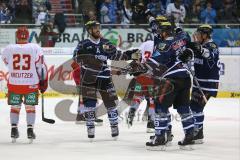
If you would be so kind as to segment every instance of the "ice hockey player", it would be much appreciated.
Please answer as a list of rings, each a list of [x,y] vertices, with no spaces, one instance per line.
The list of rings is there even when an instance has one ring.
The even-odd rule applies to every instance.
[[[159,95],[159,97],[155,99],[156,110],[155,123],[155,137],[150,137],[151,141],[146,143],[147,149],[152,150],[162,150],[168,142],[167,136],[168,116],[168,108],[173,105],[178,112],[181,117],[181,119],[185,136],[183,140],[178,142],[178,145],[180,145],[180,148],[189,149],[188,145],[193,144],[193,137],[194,123],[192,115],[189,107],[190,97],[191,80],[189,75],[187,71],[183,66],[182,61],[185,62],[192,58],[193,54],[190,48],[186,48],[184,51],[185,44],[182,40],[176,39],[173,36],[171,23],[167,22],[162,22],[159,26],[159,37],[162,38],[155,42],[155,46],[153,54],[142,68],[144,68],[143,71],[148,72],[156,69],[160,65],[165,65],[168,69],[161,75],[152,74],[155,76],[161,76],[165,78],[165,86],[168,87],[168,85],[173,85],[173,91],[168,94]]]
[[[134,117],[136,112],[139,107],[140,104],[145,98],[147,102],[147,106],[146,108],[148,116],[147,121],[148,119],[147,126],[147,133],[152,133],[154,130],[154,124],[155,110],[153,90],[153,81],[151,77],[152,76],[144,75],[140,75],[135,77],[135,82],[131,89],[134,90],[133,94],[133,98],[130,103],[131,104],[129,110],[127,121],[129,126],[132,126]],[[138,61],[142,61],[140,62],[143,63],[152,55],[154,43],[153,41],[147,41],[143,43],[140,45],[139,50],[141,54],[141,59]]]
[[[74,60],[71,65],[72,69],[73,67],[73,73],[72,71],[73,77],[73,78],[75,82],[79,96],[78,102],[78,106],[76,120],[76,124],[85,124],[86,122],[86,120],[84,116],[84,107],[81,93],[80,88],[81,90],[80,83],[80,74],[81,76],[80,72],[81,72],[79,64],[77,64]],[[103,120],[98,118],[96,118],[95,121],[95,125],[98,126],[102,126],[103,124]]]
[[[101,37],[100,28],[100,24],[96,21],[88,21],[85,25],[86,29],[89,34],[90,38],[80,41],[74,52],[74,58],[81,66],[81,77],[83,102],[85,109],[84,115],[85,114],[88,137],[91,141],[95,136],[95,127],[94,122],[96,118],[95,110],[97,99],[96,91],[98,91],[102,98],[104,104],[107,110],[108,117],[110,122],[111,132],[112,137],[115,139],[119,136],[118,122],[118,118],[117,103],[118,98],[111,78],[111,72],[110,67],[107,66],[107,59],[116,60],[126,60],[131,59],[131,55],[136,51],[127,51],[123,53],[117,51],[115,47],[108,40]]]
[[[149,98],[147,95],[146,99],[147,101],[147,105],[146,110],[148,110],[148,115],[147,132],[149,133],[153,132],[154,128],[154,119],[155,113],[154,115],[155,110],[154,99],[153,101],[153,96],[152,94]],[[142,60],[141,61],[142,63],[146,62],[147,59],[152,56],[152,54],[154,46],[154,41],[147,41],[143,43],[142,43],[139,49],[141,53]],[[143,96],[138,96],[134,95],[133,100],[131,103],[131,106],[129,110],[128,119],[128,123],[131,127],[133,120],[134,116],[136,111],[139,106],[141,101],[143,100]],[[151,93],[153,89],[153,79],[150,77],[146,75],[140,75],[142,76],[137,76],[136,79],[135,89],[133,88],[135,90],[142,86],[139,85],[144,85],[148,84],[147,90],[148,88],[150,92],[147,92],[147,94]],[[153,35],[154,35],[154,39],[158,38],[159,35],[157,33],[158,27],[157,23],[158,24],[162,22],[166,22],[168,21],[167,17],[163,16],[158,16],[154,19],[155,23],[151,23],[151,27]],[[168,121],[169,127],[167,128],[171,128],[171,117],[170,113],[168,113],[169,123]]]
[[[2,59],[6,65],[9,71],[9,77],[7,85],[8,91],[7,98],[8,96],[8,105],[11,105],[10,117],[11,129],[11,137],[14,143],[18,137],[19,138],[18,126],[19,120],[19,115],[21,108],[22,102],[25,106],[26,111],[27,129],[27,136],[31,143],[36,137],[34,132],[35,116],[35,105],[38,105],[38,92],[44,93],[46,91],[48,84],[47,67],[44,61],[43,53],[41,48],[36,44],[28,43],[29,33],[27,27],[19,27],[16,32],[16,44],[10,44],[3,50],[2,55]]]
[[[219,64],[219,50],[217,44],[212,41],[211,37],[211,33],[212,35],[213,30],[211,26],[207,24],[205,24],[198,27],[196,32],[195,35],[196,41],[201,44],[201,51],[199,52],[193,52],[195,53],[194,62],[195,78],[196,78],[204,95],[201,92],[198,87],[195,81],[192,82],[194,82],[192,91],[191,96],[190,107],[193,113],[194,118],[195,122],[195,132],[194,141],[198,144],[203,143],[203,129],[204,115],[203,111],[205,106],[207,102],[203,99],[205,95],[206,100],[209,100],[211,96],[212,97],[216,97],[217,95],[218,88],[219,82],[219,73],[220,69]]]

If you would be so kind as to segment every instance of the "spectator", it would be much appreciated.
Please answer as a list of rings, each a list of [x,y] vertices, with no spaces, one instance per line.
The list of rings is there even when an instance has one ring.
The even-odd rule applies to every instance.
[[[192,22],[196,22],[199,23],[200,21],[200,16],[202,8],[201,4],[201,0],[196,0],[193,5],[192,8],[192,15],[191,13]]]
[[[106,24],[112,23],[116,23],[116,10],[117,10],[115,1],[109,0],[105,0],[104,3],[103,3],[100,11],[101,15],[101,23]]]
[[[162,5],[161,2],[162,1],[156,0],[151,0],[150,3],[147,4],[147,8],[150,9],[151,12],[154,16],[163,15],[165,14],[165,10]]]
[[[212,8],[212,6],[211,2],[207,2],[207,6],[206,9],[204,9],[201,13],[200,18],[201,16],[201,22],[204,23],[211,24],[215,24],[216,22],[216,10]]]
[[[96,15],[94,11],[89,11],[87,15],[88,18],[87,21],[92,20],[97,20],[97,19]]]
[[[138,3],[140,4],[137,4],[134,8],[132,15],[132,20],[134,23],[141,24],[146,24],[147,22],[147,20],[145,14],[145,8],[143,3]]]
[[[15,18],[14,23],[25,24],[31,24],[33,22],[32,15],[32,7],[31,3],[30,3],[26,0],[20,0],[19,4],[16,5],[16,7]]]
[[[49,23],[43,25],[40,33],[40,37],[41,47],[54,47],[56,42],[59,37],[59,34],[53,31],[53,25],[50,21]]]
[[[171,0],[160,0],[162,5],[163,5],[163,7],[166,11],[166,9],[169,4],[170,2],[171,4]]]
[[[39,8],[39,12],[36,22],[36,24],[43,24],[47,22],[48,18],[48,14],[43,6],[40,6]]]
[[[175,0],[174,3],[170,3],[167,7],[166,14],[167,12],[167,15],[174,18],[174,22],[177,23],[183,23],[186,15],[186,13],[184,5],[183,6],[181,0]]]
[[[17,4],[16,0],[9,0],[8,5],[8,7],[10,11],[10,13],[13,19],[15,18],[16,2]]]
[[[64,14],[62,13],[56,13],[54,17],[54,25],[56,25],[59,33],[62,34],[65,30],[67,26]]]
[[[119,15],[120,23],[124,25],[123,28],[128,28],[130,27],[126,24],[130,24],[130,22],[132,18],[132,12],[129,4],[124,1],[124,5],[126,13],[126,16],[123,10],[122,8],[119,12],[118,11]]]
[[[237,9],[235,5],[234,6],[234,1],[232,0],[225,0],[224,3],[224,8],[220,10],[219,18],[219,22],[224,23],[238,23],[239,21],[237,13]]]
[[[10,23],[12,19],[12,16],[10,15],[10,11],[6,5],[7,4],[4,3],[0,4],[0,23]]]

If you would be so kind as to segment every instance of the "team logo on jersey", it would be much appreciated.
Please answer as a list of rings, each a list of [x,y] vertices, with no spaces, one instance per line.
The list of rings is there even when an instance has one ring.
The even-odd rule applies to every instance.
[[[217,47],[214,43],[210,43],[210,47],[214,48],[218,48]]]
[[[157,45],[157,49],[162,50],[164,50],[166,46],[166,44],[164,43],[160,43]]]
[[[98,47],[96,53],[100,53],[100,51]]]
[[[181,40],[177,41],[177,42],[173,44],[172,48],[175,50],[177,50],[182,47],[186,45],[186,41],[182,40]]]
[[[110,48],[110,46],[105,44],[102,45],[102,46],[104,50],[109,50]]]
[[[155,50],[152,55],[152,57],[155,57],[161,55],[159,51]]]

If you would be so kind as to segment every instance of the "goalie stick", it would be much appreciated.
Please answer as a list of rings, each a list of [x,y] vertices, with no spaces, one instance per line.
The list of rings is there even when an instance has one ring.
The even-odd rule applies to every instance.
[[[42,104],[41,102],[42,116],[42,121],[46,122],[47,123],[54,124],[55,122],[55,120],[46,118],[45,116],[44,109],[44,93],[41,93],[41,100]],[[42,82],[44,80],[44,76],[43,61],[43,55],[41,58],[41,65],[42,63],[41,72],[41,76]],[[42,85],[41,82],[40,85]]]

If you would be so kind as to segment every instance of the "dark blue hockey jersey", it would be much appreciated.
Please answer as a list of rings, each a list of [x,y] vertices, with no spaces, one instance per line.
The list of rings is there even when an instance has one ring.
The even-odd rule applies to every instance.
[[[89,70],[94,72],[92,73],[96,73],[96,77],[101,78],[109,78],[111,74],[110,69],[111,68],[107,67],[107,61],[108,59],[112,59],[117,53],[116,47],[112,45],[107,39],[102,38],[97,42],[96,42],[90,39],[86,39],[80,42],[74,51],[73,59],[74,57],[74,59],[78,56],[82,56],[86,55],[88,59],[90,58],[90,62],[92,61],[93,63],[96,59],[97,61],[95,66],[94,63],[91,65],[89,65],[89,61],[87,63],[83,63],[82,66],[83,73],[85,70]],[[99,66],[101,67],[95,67],[99,64],[98,62],[100,62],[103,64]]]
[[[215,97],[218,89],[219,75],[220,70],[219,63],[219,50],[217,45],[211,40],[210,41],[202,45],[202,47],[206,49],[207,55],[208,56],[195,56],[194,63],[194,65],[195,75],[203,91],[208,91],[212,93]],[[195,84],[194,83],[193,87],[196,88]]]
[[[185,47],[187,42],[188,41],[183,38],[175,37],[170,37],[163,41],[155,41],[155,45],[154,50],[152,56],[152,58],[160,64],[167,66],[168,69],[167,72],[164,76],[164,77],[169,78],[182,78],[189,77],[189,74],[187,70],[183,65],[181,61],[179,61],[177,57],[178,57],[179,52],[181,52]]]

